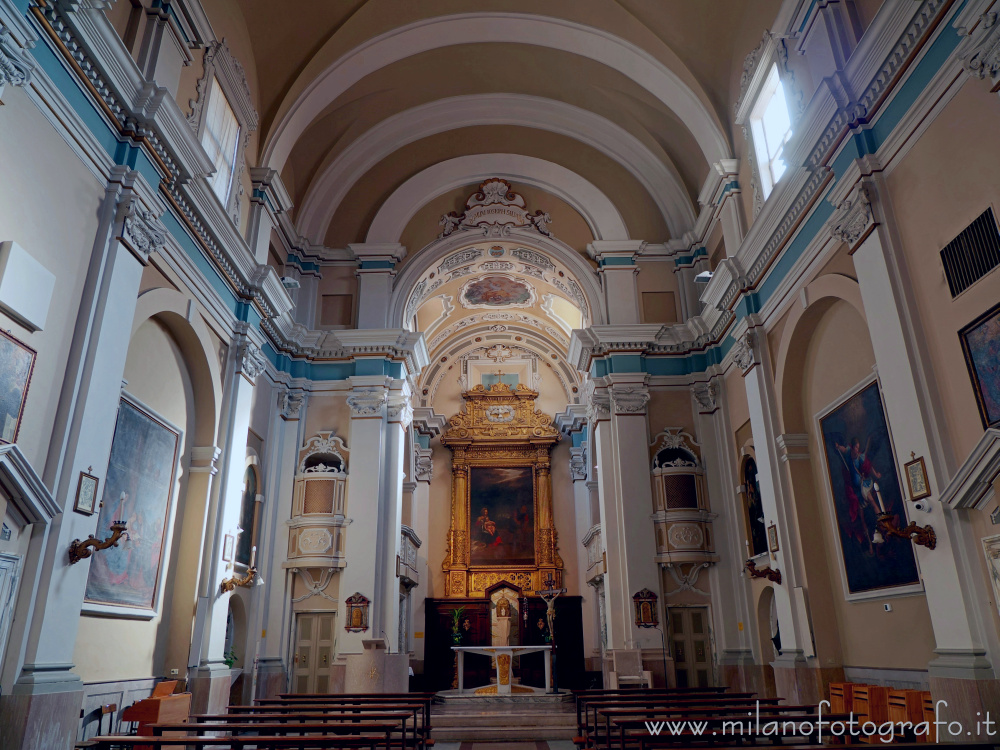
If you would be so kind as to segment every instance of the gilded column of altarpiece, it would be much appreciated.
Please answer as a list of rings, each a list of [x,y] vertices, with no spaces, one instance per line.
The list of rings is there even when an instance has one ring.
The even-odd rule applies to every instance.
[[[451,419],[449,428],[442,434],[441,442],[453,451],[451,519],[444,565],[446,597],[480,597],[494,584],[506,581],[529,593],[546,588],[549,576],[561,587],[563,562],[558,552],[558,541],[553,519],[550,450],[560,437],[551,417],[534,408],[538,393],[522,385],[511,387],[500,382],[488,388],[480,385],[463,394],[465,409]]]

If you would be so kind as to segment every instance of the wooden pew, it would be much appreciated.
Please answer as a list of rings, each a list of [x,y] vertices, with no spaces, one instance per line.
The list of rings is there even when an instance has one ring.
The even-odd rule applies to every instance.
[[[869,721],[877,725],[881,725],[889,721],[888,702],[889,688],[884,686],[864,685],[859,685],[854,688],[854,698],[853,707],[859,726]],[[881,742],[876,736],[868,738],[863,738],[862,741],[872,744]]]
[[[644,697],[652,695],[675,696],[682,696],[686,695],[693,696],[700,695],[711,696],[726,693],[728,687],[713,687],[709,688],[660,688],[656,689],[640,688],[599,689],[576,690],[572,691],[574,698],[578,729],[581,724],[581,713],[583,705],[590,700],[604,698],[611,700],[619,697],[626,698],[630,696]]]
[[[236,738],[271,737],[297,737],[308,742],[317,737],[367,736],[384,735],[385,749],[389,750],[394,746],[404,750],[406,746],[405,735],[402,729],[402,722],[398,721],[389,721],[285,723],[279,722],[256,722],[228,723],[224,726],[207,723],[189,724],[163,724],[152,726],[154,736],[163,736],[165,732],[172,732],[171,740],[176,737],[181,739],[180,745],[192,736],[197,737],[207,736],[214,732],[223,732],[223,736]],[[393,742],[393,734],[399,734],[398,742]],[[183,733],[178,736],[172,733]]]
[[[310,731],[321,731],[324,727],[336,724],[356,725],[368,722],[395,722],[400,734],[400,747],[404,749],[408,745],[418,749],[422,743],[422,735],[412,711],[384,711],[366,712],[339,713],[326,712],[316,713],[294,712],[287,713],[199,715],[191,717],[192,721],[186,724],[158,724],[149,728],[155,736],[162,736],[165,731],[184,731],[199,734],[205,732],[220,731],[226,733],[235,733],[251,731],[278,736],[289,732]],[[408,732],[411,739],[406,739]]]
[[[170,750],[211,748],[215,750],[245,750],[249,746],[257,750],[347,750],[364,749],[371,750],[388,749],[387,740],[382,736],[369,736],[361,735],[342,737],[322,737],[318,736],[296,737],[253,736],[236,737],[226,736],[171,738],[149,736],[124,735],[120,736],[99,736],[78,745],[92,750],[134,750],[139,747],[146,746],[159,750],[163,748]]]

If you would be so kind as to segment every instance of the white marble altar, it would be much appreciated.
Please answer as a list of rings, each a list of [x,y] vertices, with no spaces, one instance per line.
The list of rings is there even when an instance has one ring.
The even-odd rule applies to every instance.
[[[496,695],[512,695],[511,681],[511,670],[514,657],[530,653],[544,652],[545,688],[540,692],[551,693],[551,678],[552,654],[550,645],[545,646],[497,646],[491,647],[453,646],[452,650],[457,653],[458,687],[458,693],[465,693],[464,680],[464,654],[469,653],[480,654],[493,657],[497,672]],[[471,692],[479,688],[470,688]]]

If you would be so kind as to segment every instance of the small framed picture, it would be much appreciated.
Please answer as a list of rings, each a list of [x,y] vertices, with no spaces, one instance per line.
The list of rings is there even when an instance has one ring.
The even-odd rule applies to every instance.
[[[931,494],[924,459],[923,457],[914,457],[913,461],[903,464],[911,500],[915,501],[928,496]]]
[[[79,478],[78,485],[74,507],[74,511],[86,515],[91,515],[95,512],[99,482],[98,478],[91,475],[81,470]]]
[[[223,552],[222,557],[225,562],[232,562],[234,557],[235,539],[233,535],[225,534],[224,541]]]
[[[773,554],[779,551],[779,547],[776,524],[772,523],[767,529],[767,535],[769,551]]]

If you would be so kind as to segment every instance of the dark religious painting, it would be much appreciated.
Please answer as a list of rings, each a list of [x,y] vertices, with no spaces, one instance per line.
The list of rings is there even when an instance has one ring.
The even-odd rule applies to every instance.
[[[877,381],[848,398],[820,420],[848,588],[851,593],[916,584],[919,580],[911,540],[882,535],[877,528],[878,514],[883,511],[896,515],[896,526],[906,526],[906,521],[898,475]]]
[[[34,351],[3,331],[0,331],[0,442],[12,444],[16,441],[36,354]]]
[[[757,466],[753,458],[748,456],[744,461],[743,476],[745,507],[749,538],[750,556],[755,556],[766,553],[768,549],[764,514],[759,484],[757,474]]]
[[[532,467],[503,468],[499,467],[472,467],[470,473],[470,531],[471,565],[533,565],[535,560],[534,487]]]
[[[999,304],[964,328],[959,333],[976,396],[984,427],[994,427],[1000,425],[1000,306]]]
[[[469,304],[501,307],[509,305],[525,306],[532,302],[532,290],[526,283],[510,277],[502,276],[488,276],[470,283],[464,294],[466,300]]]
[[[93,603],[150,609],[154,608],[168,508],[173,487],[179,437],[177,432],[124,398],[120,404],[107,472],[104,484],[103,501],[96,532],[98,538],[109,537],[111,524],[118,519],[126,522],[128,539],[92,557],[85,599]]]

